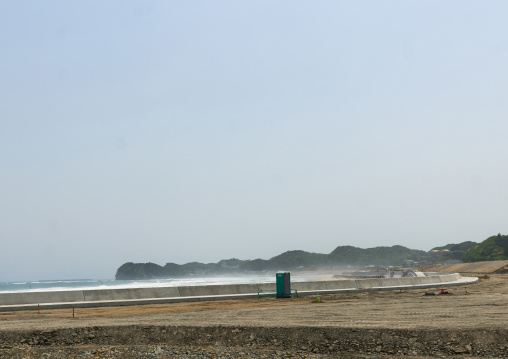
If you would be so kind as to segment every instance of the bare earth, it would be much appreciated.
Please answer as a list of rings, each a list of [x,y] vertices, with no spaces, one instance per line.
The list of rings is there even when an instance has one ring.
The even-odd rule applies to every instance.
[[[450,295],[425,296],[425,290],[390,291],[327,295],[321,296],[322,303],[315,303],[315,296],[286,299],[269,298],[124,307],[76,309],[74,319],[70,309],[35,312],[0,312],[0,358],[77,357],[196,358],[239,357],[384,358],[412,357],[416,358],[463,357],[508,358],[508,275],[492,275],[490,279],[482,279],[475,285],[446,288]]]

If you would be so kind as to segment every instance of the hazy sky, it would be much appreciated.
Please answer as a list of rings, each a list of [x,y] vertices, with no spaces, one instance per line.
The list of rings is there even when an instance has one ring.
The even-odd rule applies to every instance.
[[[0,281],[75,278],[113,278],[118,267],[125,262],[216,262],[223,258],[266,259],[294,248],[327,254],[341,244],[365,247],[401,245],[426,251],[437,245],[481,240],[498,233],[508,234],[508,1],[130,1],[0,1]]]

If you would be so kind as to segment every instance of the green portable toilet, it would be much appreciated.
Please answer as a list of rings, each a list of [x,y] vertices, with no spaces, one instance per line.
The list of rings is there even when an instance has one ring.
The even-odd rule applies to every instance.
[[[277,273],[276,274],[276,297],[279,298],[290,298],[291,296],[291,292],[290,273],[288,272],[279,272]]]

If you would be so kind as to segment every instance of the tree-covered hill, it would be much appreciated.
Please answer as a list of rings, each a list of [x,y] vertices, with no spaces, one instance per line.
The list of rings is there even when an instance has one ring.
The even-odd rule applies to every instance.
[[[500,234],[489,238],[479,244],[470,241],[433,248],[431,253],[398,245],[389,247],[385,246],[364,249],[352,246],[339,246],[329,254],[313,253],[300,250],[288,251],[269,259],[240,260],[235,258],[226,260],[222,260],[217,263],[204,263],[194,262],[181,265],[173,263],[167,263],[163,266],[152,263],[125,263],[117,270],[116,279],[146,279],[192,275],[223,274],[286,270],[313,270],[321,268],[331,268],[344,267],[349,265],[354,266],[374,265],[378,266],[401,265],[404,260],[423,261],[427,263],[434,263],[454,259],[468,262],[490,260],[508,259],[508,237]]]
[[[444,246],[432,248],[432,250],[440,250],[447,249],[451,251],[466,251],[470,248],[478,244],[477,242],[470,241],[466,241],[461,243],[456,244],[452,243],[453,244],[448,244]]]
[[[202,275],[211,274],[256,272],[268,270],[314,270],[320,268],[326,268],[343,267],[349,265],[357,266],[362,265],[400,265],[404,259],[420,260],[428,257],[427,252],[411,249],[401,246],[379,247],[364,249],[351,246],[339,246],[329,254],[313,253],[300,250],[288,251],[267,260],[259,259],[242,261],[237,259],[223,260],[217,263],[211,263],[205,264],[196,262],[180,265],[173,263],[168,263],[163,267],[153,263],[125,263],[117,270],[116,279],[146,279],[179,276],[194,274]]]
[[[428,256],[428,253],[424,251],[411,249],[398,245],[390,247],[378,247],[363,249],[351,246],[340,246],[338,247],[328,255],[327,262],[331,264],[343,263],[350,265],[397,265],[406,259],[415,260],[419,260]]]
[[[117,271],[115,279],[118,280],[125,280],[148,279],[164,277],[167,274],[163,267],[153,263],[135,263],[129,262],[122,265]]]
[[[312,269],[325,263],[328,255],[324,254],[307,252],[300,250],[296,250],[292,251],[288,251],[281,254],[270,259],[268,267],[275,270],[279,269],[284,270],[285,268],[290,269],[299,269],[297,268]]]
[[[245,271],[281,270],[287,270],[300,269],[311,270],[323,265],[326,262],[327,254],[313,253],[300,250],[294,250],[285,252],[268,260],[258,259],[245,261],[239,264],[239,269]]]
[[[508,260],[508,235],[504,235],[498,234],[499,235],[493,236],[488,238],[482,242],[470,248],[465,254],[463,258],[464,262],[490,261],[497,260]]]
[[[461,243],[455,244],[454,243],[439,247],[435,247],[430,251],[439,251],[448,250],[447,253],[442,252],[438,254],[440,256],[439,259],[446,259],[446,258],[458,260],[463,260],[465,255],[468,250],[478,244],[478,242],[466,241]]]

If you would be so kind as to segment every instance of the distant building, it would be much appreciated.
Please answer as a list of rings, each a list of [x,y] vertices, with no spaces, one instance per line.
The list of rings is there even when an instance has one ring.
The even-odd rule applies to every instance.
[[[402,262],[402,267],[406,268],[410,268],[417,267],[419,266],[419,262],[412,260],[407,259]]]
[[[432,255],[437,255],[450,254],[451,252],[451,251],[447,249],[444,249],[440,250],[432,250],[428,252]]]

